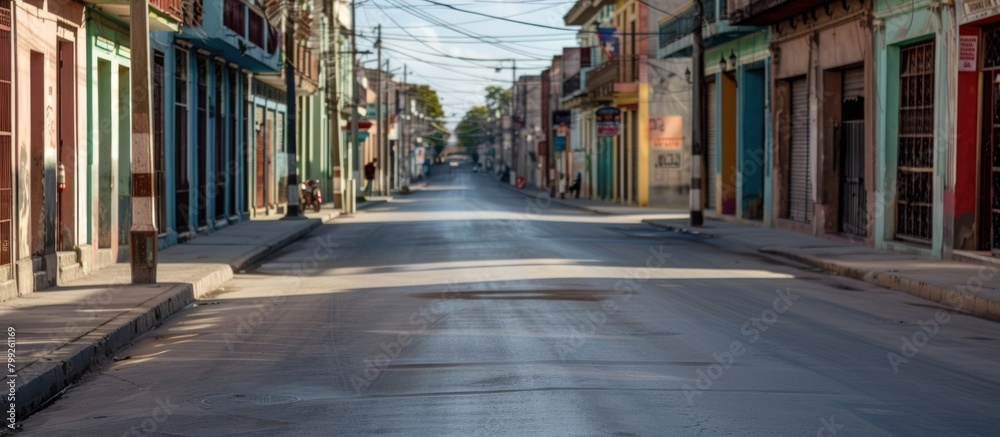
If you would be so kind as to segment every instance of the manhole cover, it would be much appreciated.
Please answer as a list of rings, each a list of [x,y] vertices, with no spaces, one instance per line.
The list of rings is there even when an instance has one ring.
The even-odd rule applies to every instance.
[[[206,398],[202,401],[203,404],[211,406],[266,406],[287,404],[296,402],[300,400],[298,397],[289,395],[259,394],[227,394],[225,395],[217,395]]]

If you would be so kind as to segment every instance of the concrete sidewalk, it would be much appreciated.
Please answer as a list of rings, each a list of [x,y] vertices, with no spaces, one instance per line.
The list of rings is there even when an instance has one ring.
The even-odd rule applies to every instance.
[[[967,257],[963,262],[923,258],[918,256],[875,249],[786,231],[739,223],[708,219],[703,227],[690,229],[688,211],[637,207],[602,201],[578,199],[552,199],[554,203],[602,214],[617,215],[638,215],[643,222],[660,228],[703,236],[706,244],[718,245],[719,250],[748,253],[757,252],[779,256],[830,272],[875,284],[882,287],[911,294],[978,317],[1000,321],[1000,262],[978,261]],[[546,192],[535,187],[519,190],[506,184],[500,184],[528,196],[549,196]]]
[[[5,382],[13,380],[16,388],[16,416],[20,421],[60,394],[94,364],[113,358],[113,354],[140,335],[162,323],[166,318],[232,279],[235,272],[240,272],[339,215],[330,205],[318,213],[307,213],[307,218],[299,220],[280,220],[281,214],[241,223],[160,251],[156,285],[140,286],[132,285],[128,263],[119,263],[62,286],[35,292],[0,304],[0,329],[13,328],[16,353],[13,372],[5,367]],[[9,388],[5,383],[3,392],[7,394]]]

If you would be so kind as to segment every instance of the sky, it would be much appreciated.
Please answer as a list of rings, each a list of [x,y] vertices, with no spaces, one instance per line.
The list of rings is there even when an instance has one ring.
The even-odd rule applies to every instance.
[[[516,61],[516,76],[539,74],[550,65],[552,57],[562,52],[561,48],[575,46],[575,28],[564,26],[563,17],[576,1],[565,0],[357,0],[358,50],[372,50],[372,54],[359,57],[367,68],[374,68],[376,63],[373,46],[376,25],[382,24],[383,59],[389,59],[389,66],[394,74],[401,75],[404,63],[410,73],[407,82],[429,85],[438,92],[446,115],[446,127],[452,131],[470,107],[485,104],[485,87],[491,84],[509,88],[512,80],[512,67]],[[567,30],[557,30],[516,23],[451,9],[444,5],[468,11],[546,26],[560,27]]]

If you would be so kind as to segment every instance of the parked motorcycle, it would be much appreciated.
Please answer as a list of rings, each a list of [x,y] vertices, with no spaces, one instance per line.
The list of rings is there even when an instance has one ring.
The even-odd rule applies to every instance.
[[[301,184],[300,185],[300,205],[303,211],[312,208],[314,212],[319,212],[322,204],[322,196],[318,180],[308,180]]]

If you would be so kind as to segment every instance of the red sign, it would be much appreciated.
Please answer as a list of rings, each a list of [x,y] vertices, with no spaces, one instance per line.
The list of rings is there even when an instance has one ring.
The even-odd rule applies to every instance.
[[[595,114],[596,120],[596,129],[598,137],[612,137],[620,135],[621,120],[619,108],[607,107],[598,109]]]
[[[360,120],[358,123],[358,130],[365,131],[369,129],[373,126],[373,122],[366,120]],[[349,123],[341,129],[344,131],[351,131],[351,124]]]
[[[961,35],[959,43],[959,64],[958,71],[965,72],[973,72],[977,71],[978,36],[974,35]]]

